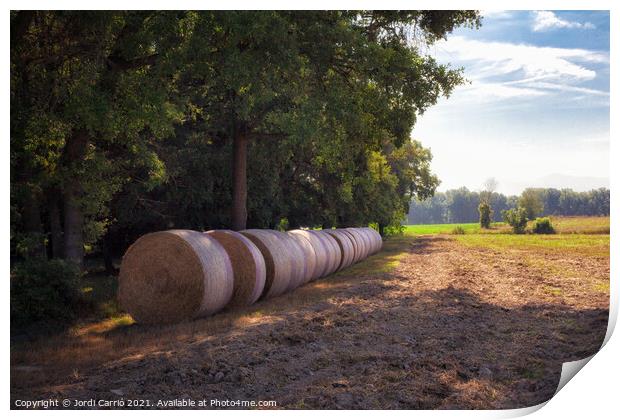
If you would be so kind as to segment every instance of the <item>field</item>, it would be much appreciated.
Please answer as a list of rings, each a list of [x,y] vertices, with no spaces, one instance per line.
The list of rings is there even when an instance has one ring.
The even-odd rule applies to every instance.
[[[553,226],[558,233],[571,234],[579,233],[582,234],[609,234],[610,230],[610,221],[609,217],[561,217],[551,216]],[[492,224],[490,229],[481,229],[479,223],[461,223],[443,224],[405,225],[405,233],[415,235],[442,234],[451,234],[456,227],[461,227],[467,233],[482,233],[486,234],[499,233],[509,233],[511,227],[502,222],[496,222]],[[527,227],[531,229],[533,222],[529,222]]]
[[[261,302],[249,308],[226,311],[210,318],[169,326],[147,327],[136,325],[128,315],[118,314],[103,321],[85,322],[62,334],[11,344],[11,399],[59,398],[144,399],[152,402],[177,398],[236,400],[275,400],[278,408],[477,409],[526,407],[548,400],[557,388],[562,362],[589,356],[598,350],[606,333],[609,299],[609,233],[609,218],[555,218],[560,235],[511,235],[501,224],[488,232],[464,224],[466,235],[447,235],[454,227],[422,226],[408,227],[405,235],[388,239],[380,253],[340,273],[302,287],[290,294]]]

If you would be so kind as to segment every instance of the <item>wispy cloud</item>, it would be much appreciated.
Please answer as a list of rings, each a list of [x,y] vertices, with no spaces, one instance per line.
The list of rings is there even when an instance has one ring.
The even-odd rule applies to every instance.
[[[533,14],[532,30],[537,32],[563,28],[570,29],[594,29],[595,27],[592,23],[588,22],[583,23],[575,21],[569,21],[561,18],[551,11],[535,11]]]
[[[511,11],[502,10],[482,10],[481,14],[482,14],[483,18],[504,19],[512,18],[513,14]]]
[[[485,97],[489,100],[500,100],[509,98],[530,97],[548,95],[559,91],[601,96],[609,93],[578,86],[579,84],[596,78],[596,63],[609,63],[609,56],[604,53],[582,49],[545,47],[525,44],[516,44],[505,42],[472,40],[461,36],[455,36],[437,45],[436,53],[441,61],[465,66],[468,78],[473,82],[467,89],[469,93],[481,98]]]

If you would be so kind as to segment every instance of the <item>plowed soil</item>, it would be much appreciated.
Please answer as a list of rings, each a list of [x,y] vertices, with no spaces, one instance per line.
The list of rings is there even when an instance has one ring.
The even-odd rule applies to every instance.
[[[165,327],[123,326],[95,326],[12,348],[11,400],[55,398],[119,400],[144,399],[154,406],[161,399],[275,400],[278,408],[338,409],[471,409],[516,408],[534,405],[552,398],[558,383],[562,362],[584,358],[596,352],[602,343],[607,327],[609,296],[609,257],[507,250],[501,251],[464,246],[448,236],[412,237],[388,242],[383,252],[337,275],[311,283],[289,294],[247,308],[226,312],[207,319]]]

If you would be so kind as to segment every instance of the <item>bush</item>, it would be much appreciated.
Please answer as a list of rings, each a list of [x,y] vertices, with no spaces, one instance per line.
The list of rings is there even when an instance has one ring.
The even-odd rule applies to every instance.
[[[509,224],[513,228],[513,232],[519,234],[524,233],[526,228],[528,219],[527,216],[527,211],[520,207],[519,208],[507,210],[503,211],[502,214],[505,222]]]
[[[533,227],[533,233],[542,234],[554,234],[555,230],[552,225],[551,221],[549,217],[544,217],[540,218],[536,218]]]
[[[399,223],[398,224],[394,223],[384,227],[384,231],[383,233],[385,237],[397,236],[401,236],[404,234],[405,228],[406,227]]]
[[[465,230],[461,226],[458,226],[454,227],[451,233],[454,235],[460,235],[465,234]]]
[[[74,319],[84,301],[79,286],[80,271],[75,265],[57,259],[49,260],[42,258],[35,258],[16,264],[13,271],[10,284],[11,322],[12,327],[21,328],[35,323],[64,324]]]
[[[480,203],[478,208],[480,216],[480,224],[481,228],[489,229],[490,227],[492,215],[492,212],[493,214],[490,204],[484,201]]]

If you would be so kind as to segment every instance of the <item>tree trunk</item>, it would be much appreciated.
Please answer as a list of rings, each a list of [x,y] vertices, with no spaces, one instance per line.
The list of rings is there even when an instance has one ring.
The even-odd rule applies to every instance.
[[[102,250],[105,268],[106,274],[111,275],[116,275],[116,269],[114,265],[113,260],[111,241],[111,231],[107,231],[102,240]]]
[[[232,215],[232,229],[237,231],[246,229],[247,215],[247,151],[248,139],[246,133],[236,133],[233,142],[233,192]]]
[[[42,226],[39,195],[37,191],[31,187],[28,193],[28,198],[24,204],[23,212],[24,226],[24,231],[33,237],[33,247],[28,250],[28,257],[37,257],[44,256],[46,253],[44,243],[44,236]]]
[[[83,230],[84,220],[80,200],[82,192],[80,177],[72,173],[64,183],[63,199],[64,203],[64,258],[81,266],[83,265],[84,249]],[[65,161],[67,166],[73,169],[77,169],[83,160],[85,156],[88,144],[88,135],[86,131],[80,130],[72,135],[68,140],[65,149]]]
[[[380,223],[379,224],[379,232],[381,237],[385,237],[384,236],[385,225],[384,225]]]
[[[66,259],[81,266],[83,262],[84,252],[83,229],[83,216],[79,200],[79,182],[73,180],[69,181],[64,193],[64,223],[65,227],[64,244],[64,255]]]
[[[54,258],[63,258],[62,250],[63,248],[63,236],[61,222],[61,217],[59,205],[57,196],[50,199],[49,210],[50,226],[51,234],[52,256]]]

